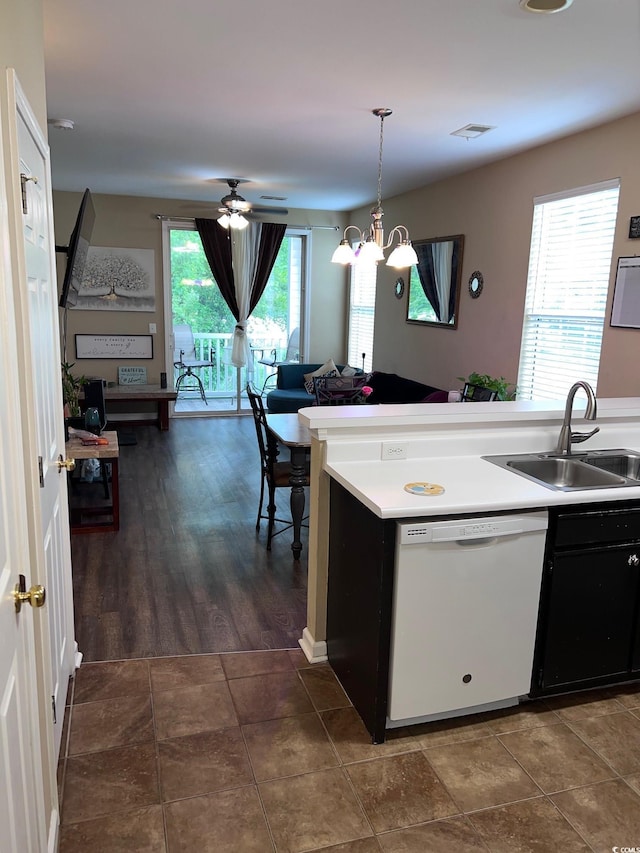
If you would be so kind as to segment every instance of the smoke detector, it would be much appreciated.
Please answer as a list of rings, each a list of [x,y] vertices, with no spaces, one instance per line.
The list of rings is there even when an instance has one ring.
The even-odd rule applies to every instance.
[[[74,130],[74,121],[69,119],[49,119],[47,124],[56,129],[67,130]]]
[[[573,0],[520,0],[520,5],[522,9],[529,12],[545,14],[551,14],[565,10],[572,5]]]

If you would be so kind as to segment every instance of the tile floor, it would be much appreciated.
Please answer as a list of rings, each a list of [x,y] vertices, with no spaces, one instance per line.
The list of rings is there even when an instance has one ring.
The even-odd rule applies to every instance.
[[[530,703],[525,707],[398,731],[383,745],[373,746],[328,665],[309,666],[300,650],[235,653],[83,664],[71,685],[59,772],[62,818],[59,853],[183,853],[298,853],[321,850],[331,853],[487,853],[611,852],[613,847],[640,847],[640,685]]]

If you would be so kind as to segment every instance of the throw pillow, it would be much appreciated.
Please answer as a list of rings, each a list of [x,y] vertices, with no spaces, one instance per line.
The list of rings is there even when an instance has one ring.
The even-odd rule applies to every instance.
[[[311,373],[304,374],[304,387],[308,394],[313,395],[314,393],[314,377],[327,376],[337,376],[338,372],[335,363],[331,357],[327,362]]]
[[[347,364],[343,369],[340,374],[341,376],[345,376],[347,377],[356,375],[357,369]]]

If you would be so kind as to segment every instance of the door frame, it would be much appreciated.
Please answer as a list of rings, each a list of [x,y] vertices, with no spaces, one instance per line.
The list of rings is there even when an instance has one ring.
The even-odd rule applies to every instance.
[[[195,219],[180,217],[162,216],[162,277],[165,338],[164,342],[165,362],[169,387],[173,387],[173,377],[174,349],[171,272],[169,229],[195,230]],[[310,321],[309,281],[311,266],[312,235],[310,227],[291,226],[287,225],[285,236],[295,236],[304,238],[302,245],[300,284],[300,314],[299,318],[300,338],[299,350],[301,363],[306,361],[308,332]],[[187,413],[176,414],[175,409],[175,402],[170,402],[168,415],[172,418],[188,417],[198,415],[224,417],[250,414],[250,408],[240,410]],[[237,376],[237,387],[238,401],[242,392],[239,370]]]

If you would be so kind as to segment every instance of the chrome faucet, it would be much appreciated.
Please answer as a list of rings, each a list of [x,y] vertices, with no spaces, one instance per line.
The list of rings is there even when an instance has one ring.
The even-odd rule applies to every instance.
[[[586,381],[578,381],[569,390],[566,403],[564,418],[554,455],[566,456],[571,455],[571,444],[585,441],[599,431],[599,426],[587,433],[571,432],[571,419],[574,397],[579,388],[583,388],[587,396],[587,405],[585,413],[585,420],[595,420],[597,415],[597,404],[595,395],[591,386]]]

